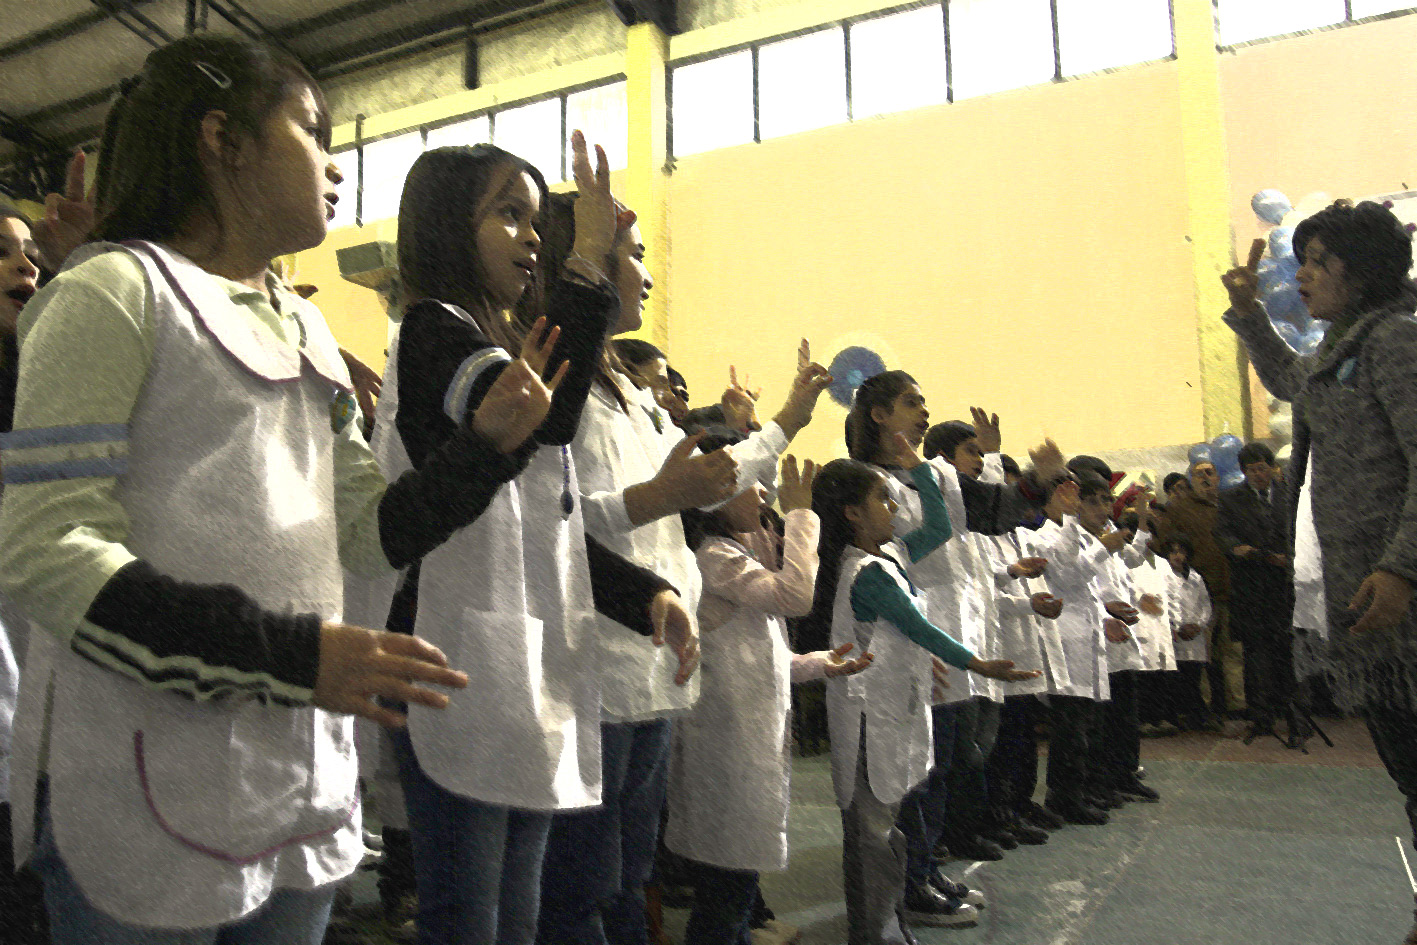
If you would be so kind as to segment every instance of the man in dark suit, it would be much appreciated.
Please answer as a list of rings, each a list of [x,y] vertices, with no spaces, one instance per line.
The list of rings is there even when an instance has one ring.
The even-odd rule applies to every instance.
[[[1246,482],[1221,493],[1214,535],[1230,562],[1232,630],[1244,647],[1245,685],[1252,726],[1250,735],[1272,733],[1276,717],[1282,713],[1288,723],[1290,740],[1295,741],[1299,729],[1293,703],[1292,637],[1293,585],[1285,533],[1285,505],[1272,451],[1264,443],[1249,443],[1239,452],[1239,463]]]

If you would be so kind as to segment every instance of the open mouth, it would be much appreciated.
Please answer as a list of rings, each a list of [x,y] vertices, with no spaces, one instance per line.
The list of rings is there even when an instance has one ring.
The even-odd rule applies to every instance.
[[[324,197],[326,208],[327,221],[333,219],[336,213],[336,208],[339,198],[337,194],[331,194]]]
[[[17,307],[22,308],[34,295],[36,290],[33,286],[21,285],[6,291],[5,295],[16,303]]]

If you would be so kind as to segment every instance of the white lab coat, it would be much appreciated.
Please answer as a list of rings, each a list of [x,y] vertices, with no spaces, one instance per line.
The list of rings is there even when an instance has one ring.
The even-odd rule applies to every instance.
[[[1046,557],[1049,563],[1044,579],[1050,593],[1064,601],[1064,609],[1056,622],[1067,669],[1067,682],[1057,693],[1103,701],[1109,698],[1108,667],[1103,621],[1105,617],[1103,586],[1107,552],[1097,539],[1082,529],[1075,517],[1067,515],[1061,525],[1048,519],[1036,531],[1026,532],[1028,556]]]
[[[1139,671],[1146,668],[1142,648],[1152,644],[1147,624],[1139,619],[1137,623],[1128,628],[1129,639],[1121,642],[1107,641],[1108,672]],[[1106,582],[1103,588],[1103,602],[1119,601],[1135,607],[1139,596],[1134,584],[1131,572],[1118,553],[1108,555],[1105,566]]]
[[[33,797],[46,751],[50,814],[60,856],[92,906],[123,923],[161,928],[203,928],[227,923],[255,910],[278,888],[314,889],[350,874],[363,856],[351,718],[314,708],[296,709],[244,700],[198,703],[142,685],[80,657],[53,634],[36,629],[30,638],[14,731],[13,804],[17,862],[29,858],[34,828]],[[200,583],[234,582],[264,607],[342,619],[342,588],[335,515],[331,399],[351,385],[334,340],[321,318],[306,318],[307,344],[299,351],[259,329],[207,273],[162,248],[95,243],[71,254],[69,268],[100,252],[129,251],[143,265],[153,298],[153,354],[144,388],[130,419],[128,470],[114,486],[131,524],[126,546],[165,575]],[[235,522],[246,543],[242,549],[212,539],[212,521]]]
[[[1193,567],[1184,579],[1167,565],[1166,566],[1167,576],[1169,620],[1173,633],[1178,632],[1183,624],[1196,624],[1202,627],[1202,632],[1189,641],[1174,636],[1175,659],[1179,662],[1209,662],[1207,627],[1213,618],[1210,598],[1202,577]]]
[[[1019,669],[1038,669],[1044,672],[1038,677],[1011,684],[1008,695],[1026,695],[1061,691],[1068,686],[1067,664],[1056,620],[1042,619],[1032,609],[1033,594],[1047,592],[1048,588],[1042,577],[1013,579],[1007,575],[1007,568],[1024,556],[1025,539],[1030,533],[1024,529],[1005,535],[988,536],[989,561],[995,572],[995,606],[998,617],[999,658],[1012,660]]]
[[[1176,661],[1170,619],[1171,604],[1167,575],[1172,573],[1168,562],[1150,555],[1143,555],[1137,564],[1131,566],[1131,575],[1138,597],[1149,594],[1161,602],[1162,614],[1154,617],[1141,610],[1138,623],[1131,631],[1140,644],[1144,670],[1152,671],[1174,671]]]
[[[782,567],[777,567],[776,537],[761,529],[743,544],[723,538],[708,538],[697,552],[705,583],[698,616],[702,633],[702,686],[699,702],[675,724],[675,744],[670,766],[665,845],[675,853],[722,868],[761,871],[785,870],[788,859],[787,830],[790,773],[789,730],[791,653],[784,616],[803,616],[811,609],[817,566],[818,519],[809,509],[787,514]]]

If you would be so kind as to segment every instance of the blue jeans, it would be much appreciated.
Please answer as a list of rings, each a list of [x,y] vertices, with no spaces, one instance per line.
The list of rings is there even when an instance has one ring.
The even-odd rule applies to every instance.
[[[684,945],[752,945],[750,927],[757,895],[759,877],[757,871],[728,869],[696,862],[692,864],[695,890],[694,905],[685,931]]]
[[[324,937],[337,883],[331,883],[313,890],[277,889],[252,915],[218,927],[173,930],[134,926],[122,923],[97,909],[89,902],[59,855],[48,807],[47,784],[41,784],[37,807],[38,841],[31,865],[42,880],[52,939],[55,945],[320,945]]]
[[[918,885],[927,882],[934,869],[932,853],[944,830],[950,797],[949,780],[956,738],[957,704],[934,706],[932,712],[934,751],[934,764],[925,780],[902,799],[897,825],[906,838],[906,875],[908,883]]]
[[[648,945],[644,890],[652,872],[657,848],[661,814],[664,805],[672,729],[669,719],[630,723],[603,723],[601,727],[602,773],[602,807],[558,813],[554,816],[542,871],[540,928],[536,939],[544,945]]]
[[[484,803],[450,792],[429,778],[419,765],[406,729],[394,733],[394,746],[409,817],[419,903],[417,923],[420,945],[530,945],[535,941],[541,865],[552,814]]]

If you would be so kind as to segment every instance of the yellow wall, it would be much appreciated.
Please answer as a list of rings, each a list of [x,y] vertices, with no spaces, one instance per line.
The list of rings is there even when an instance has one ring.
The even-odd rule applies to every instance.
[[[694,403],[708,403],[722,388],[729,362],[762,380],[767,414],[787,391],[797,339],[806,334],[823,362],[848,343],[867,343],[919,379],[937,420],[967,418],[970,403],[985,405],[1005,419],[1005,448],[1019,455],[1046,433],[1071,452],[1195,442],[1202,432],[1192,261],[1185,240],[1186,214],[1175,63],[1166,62],[1072,82],[1013,92],[681,159],[671,180],[670,359],[687,377]],[[825,460],[842,454],[842,409],[824,401],[815,421],[797,443],[800,453]]]
[[[319,292],[310,300],[318,306],[340,344],[376,370],[383,372],[387,334],[386,316],[375,292],[342,279],[338,270],[335,250],[379,239],[394,241],[396,234],[396,221],[385,219],[360,228],[351,226],[332,231],[320,247],[296,255],[295,271],[289,281],[317,285]]]

